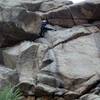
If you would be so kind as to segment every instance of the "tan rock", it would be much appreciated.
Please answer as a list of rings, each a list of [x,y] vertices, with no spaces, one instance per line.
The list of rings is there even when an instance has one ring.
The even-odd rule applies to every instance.
[[[5,49],[3,53],[4,57],[4,61],[5,65],[10,66],[12,68],[17,69],[17,71],[19,74],[19,82],[20,82],[18,86],[23,88],[23,91],[27,92],[29,91],[25,91],[29,89],[29,87],[32,87],[33,84],[33,87],[36,83],[36,80],[35,79],[37,74],[41,68],[42,61],[44,56],[44,54],[47,48],[47,45],[43,45],[39,43],[35,43],[27,41],[25,42],[24,42],[20,44],[10,48]],[[30,90],[30,94],[32,94],[31,91],[31,89]],[[23,87],[24,85],[24,89]],[[32,91],[34,91],[33,89]]]
[[[71,27],[75,25],[87,24],[88,22],[97,21],[97,20],[99,21],[100,14],[98,13],[99,11],[100,5],[98,3],[82,2],[83,3],[78,3],[67,6],[65,6],[59,9],[51,11],[46,14],[43,14],[43,18],[48,20],[49,23],[53,25],[59,25],[65,27]],[[97,9],[94,9],[95,8]]]

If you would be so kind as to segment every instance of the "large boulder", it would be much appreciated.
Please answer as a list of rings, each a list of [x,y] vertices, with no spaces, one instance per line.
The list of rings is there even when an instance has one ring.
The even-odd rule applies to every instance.
[[[47,12],[51,10],[59,8],[65,5],[73,4],[72,3],[72,1],[68,0],[27,0],[29,1],[25,0],[19,0],[15,2],[14,0],[4,0],[6,1],[1,0],[0,3],[2,6],[11,7],[16,7],[14,6],[19,7],[21,7],[27,9],[28,11],[32,11],[32,12],[36,11]]]
[[[37,73],[39,72],[42,66],[43,58],[46,51],[48,47],[47,45],[43,44],[37,43],[26,41],[22,43],[13,47],[7,48],[3,51],[4,63],[6,66],[10,66],[12,68],[17,69],[17,71],[19,75],[19,82],[18,86],[24,90],[22,91],[29,92],[28,89],[28,87],[33,86],[35,86],[37,81],[36,78]]]
[[[64,29],[60,31],[52,31],[45,34],[45,38],[50,42],[50,51],[54,52],[55,58],[56,59],[52,58],[51,56],[51,59],[53,59],[53,62],[48,66],[41,70],[46,71],[54,72],[55,74],[59,73],[58,75],[64,82],[64,88],[70,91],[72,91],[76,94],[80,95],[88,91],[89,90],[91,90],[92,86],[96,84],[98,81],[100,77],[99,76],[100,72],[99,71],[100,67],[99,62],[100,64],[99,53],[99,49],[98,45],[100,40],[100,30],[95,26],[87,26],[85,27],[81,26],[77,26],[70,29]]]
[[[22,11],[19,18],[20,21],[16,23],[13,23],[13,22],[9,20],[6,22],[2,20],[1,19],[0,30],[1,34],[0,35],[1,39],[0,40],[0,47],[10,46],[15,44],[23,40],[32,40],[36,39],[39,35],[40,30],[41,26],[41,21],[40,17],[36,14],[34,13],[30,13],[29,15],[26,11],[22,13]],[[16,19],[17,21],[16,17],[14,20]],[[4,18],[3,15],[2,17]],[[9,16],[11,16],[10,14]]]
[[[6,48],[3,51],[4,64],[12,68],[16,69],[19,75],[19,84],[16,85],[26,94],[29,95],[44,96],[42,95],[59,96],[63,96],[63,98],[57,98],[58,100],[61,99],[74,100],[87,93],[92,91],[96,91],[96,88],[100,81],[100,56],[99,54],[100,48],[99,44],[100,40],[100,23],[98,22],[91,24],[86,25],[85,23],[91,22],[98,19],[100,16],[98,12],[100,4],[89,3],[71,4],[73,5],[66,6],[65,0],[60,1],[55,0],[49,1],[48,0],[44,1],[43,0],[39,1],[35,1],[35,2],[31,0],[27,1],[23,0],[18,0],[15,4],[13,0],[6,0],[6,2],[0,1],[1,8],[0,17],[1,42],[1,47],[10,45],[15,44],[23,40],[32,40],[37,39],[33,42],[26,41],[20,44],[16,45],[12,47]],[[41,28],[41,19],[39,15],[34,11],[39,11],[44,13],[42,17],[43,19],[48,21],[51,24],[56,25],[60,25],[66,27],[71,27],[73,28],[67,29],[58,27],[57,29],[54,25],[54,28],[55,29],[47,28],[49,31],[45,33],[43,38],[36,39],[39,35]],[[91,100],[91,96],[87,96],[87,100]],[[72,27],[73,25],[79,25],[79,26]],[[85,100],[83,96],[81,100]],[[12,1],[14,4],[10,5]],[[79,23],[80,24],[85,24],[80,26]],[[49,26],[49,27],[53,27],[53,26]],[[93,92],[96,93],[98,92]]]
[[[49,21],[47,22],[50,23],[52,25],[57,25],[65,27],[72,27],[74,25],[74,21],[70,12],[69,9],[68,10],[66,6],[65,6],[63,7],[62,7],[58,9],[53,10],[49,12],[45,13],[42,15],[42,19]],[[63,15],[63,16],[62,17],[62,15]]]
[[[89,22],[96,21],[94,20],[99,20],[100,18],[100,14],[98,13],[99,11],[100,5],[99,3],[83,2],[84,3],[80,3],[69,5],[70,6],[65,6],[61,8],[48,12],[44,14],[43,15],[43,19],[46,19],[48,22],[49,23],[53,25],[59,25],[65,27],[71,27],[75,25],[85,24]]]
[[[41,43],[37,43],[26,41],[22,43],[13,47],[7,48],[3,51],[4,63],[6,66],[10,66],[12,68],[17,69],[18,73],[19,71],[21,81],[23,80],[24,82],[24,78],[29,80],[31,76],[32,80],[33,78],[33,76],[34,78],[37,72],[38,72],[42,65],[42,63],[43,57],[45,52],[48,47],[48,46],[44,44],[45,45],[39,44]]]
[[[64,29],[56,31],[49,31],[46,33],[45,34],[45,38],[53,45],[51,46],[55,46],[65,41],[68,42],[66,41],[70,41],[74,39],[74,38],[78,38],[78,37],[91,34],[91,32],[89,30],[82,26],[77,26],[79,27],[68,28],[70,29]]]
[[[23,40],[33,40],[37,38],[38,37],[41,30],[41,17],[37,14],[34,12],[29,11],[26,9],[22,7],[18,7],[12,3],[10,6],[10,3],[12,2],[8,1],[4,1],[6,2],[0,1],[0,34],[1,32],[0,37],[0,47],[10,46],[15,44]],[[6,5],[8,4],[9,6]]]

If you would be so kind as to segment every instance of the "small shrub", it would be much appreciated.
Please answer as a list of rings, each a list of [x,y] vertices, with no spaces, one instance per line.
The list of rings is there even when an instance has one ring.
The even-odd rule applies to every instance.
[[[22,95],[19,89],[13,90],[15,89],[11,88],[11,86],[7,86],[2,90],[0,92],[0,100],[22,100]]]

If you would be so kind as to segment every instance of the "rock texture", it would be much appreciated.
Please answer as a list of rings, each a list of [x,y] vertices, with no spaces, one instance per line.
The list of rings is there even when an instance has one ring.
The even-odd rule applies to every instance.
[[[52,24],[53,25],[59,25],[65,27],[71,27],[75,25],[85,24],[89,22],[96,21],[94,20],[99,20],[100,18],[100,14],[98,13],[100,6],[100,4],[98,3],[96,4],[92,2],[88,3],[90,2],[83,2],[83,3],[68,5],[70,6],[65,6],[61,8],[51,11],[43,15],[43,19],[47,19],[48,23]]]
[[[21,7],[12,6],[14,7],[12,7],[8,6],[10,7],[6,6],[1,6],[3,5],[1,1],[0,6],[0,34],[1,32],[0,37],[0,47],[10,46],[15,44],[23,40],[33,40],[37,38],[38,37],[41,30],[41,24],[42,22],[40,16],[34,12],[31,12],[26,9],[25,9]]]
[[[25,98],[24,100],[100,100],[100,45],[99,47],[100,41],[100,14],[98,13],[100,9],[100,3],[96,1],[92,1],[84,2],[76,4],[72,4],[72,2],[67,0],[26,0],[17,0],[16,2],[13,0],[5,0],[5,2],[2,0],[0,2],[0,33],[1,31],[0,38],[0,62],[4,62],[4,66],[8,68],[0,67],[1,78],[0,81],[0,86],[3,86],[2,82],[6,83],[6,81],[10,81],[11,83],[16,84],[14,88],[20,88]],[[13,74],[18,73],[18,76]],[[17,81],[14,80],[17,79]]]
[[[7,68],[4,66],[0,65],[0,89],[1,89],[10,83],[11,84],[16,85],[18,82],[18,75],[16,71],[9,68]]]
[[[56,9],[65,5],[72,4],[72,2],[67,0],[60,1],[56,0],[49,1],[47,0],[39,0],[35,1],[31,0],[26,1],[24,0],[17,0],[16,2],[13,0],[1,0],[0,3],[0,34],[1,32],[0,37],[0,47],[12,46],[13,45],[20,42],[20,41],[27,40],[34,40],[40,36],[39,32],[40,33],[41,32],[42,22],[40,15],[40,13],[36,13],[37,12],[41,12],[41,13],[46,12],[50,10]]]

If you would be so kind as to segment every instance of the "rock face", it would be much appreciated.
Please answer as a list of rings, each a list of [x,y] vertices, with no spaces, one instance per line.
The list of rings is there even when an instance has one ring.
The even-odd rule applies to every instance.
[[[28,39],[32,40],[36,39],[38,37],[41,30],[41,19],[39,15],[34,12],[30,12],[26,9],[19,7],[14,7],[16,6],[10,7],[8,7],[2,6],[2,2],[0,5],[0,34],[1,32],[0,37],[0,47],[3,47],[12,45],[17,43],[23,40],[30,40]]]
[[[83,26],[78,26],[70,29],[58,31],[50,32],[46,33],[45,37],[51,44],[53,48],[50,50],[53,50],[56,59],[53,61],[56,62],[55,67],[56,65],[56,70],[60,75],[61,78],[64,82],[64,87],[68,90],[73,91],[78,94],[80,95],[88,91],[88,89],[90,89],[92,85],[96,83],[99,79],[99,76],[98,76],[100,72],[99,71],[99,57],[98,52],[99,48],[97,43],[99,42],[100,30],[95,26],[81,27]],[[49,70],[50,68],[50,66],[46,66],[48,67],[43,69],[45,70]],[[50,70],[54,71],[53,69]]]
[[[69,98],[67,97],[72,94],[73,95],[75,94],[74,98],[88,91],[88,89],[91,89],[92,85],[96,84],[97,81],[99,81],[99,73],[100,75],[99,68],[99,61],[98,50],[99,50],[96,43],[98,43],[100,34],[100,31],[98,27],[94,26],[85,26],[87,27],[81,26],[77,26],[69,29],[63,29],[59,31],[53,31],[46,33],[45,34],[45,42],[42,38],[37,40],[37,42],[41,42],[40,43],[26,42],[23,43],[18,46],[8,48],[3,51],[4,59],[5,64],[17,68],[18,73],[20,78],[19,79],[22,84],[25,83],[29,83],[29,84],[34,86],[35,88],[35,94],[40,96],[43,95],[54,94],[61,95],[66,92],[65,98]],[[41,43],[45,43],[46,44],[42,45]],[[67,91],[71,91],[72,92],[67,92]]]
[[[38,90],[38,88],[43,88],[44,90],[44,91],[48,92],[48,89],[51,93],[55,91],[56,91],[56,89],[52,87],[59,87],[61,83],[59,79],[58,79],[53,75],[54,76],[49,75],[49,71],[48,73],[47,71],[48,75],[44,73],[39,73],[39,72],[42,68],[43,67],[49,64],[49,62],[52,62],[48,60],[50,59],[45,59],[44,56],[48,48],[49,47],[45,44],[43,45],[39,43],[27,42],[25,42],[17,46],[9,48],[6,48],[3,52],[4,62],[6,66],[10,66],[12,68],[16,68],[19,74],[19,77],[20,85],[24,83],[26,83],[30,85],[36,85],[37,83],[36,90],[37,92]],[[48,84],[52,86],[50,87],[49,85],[48,87]],[[52,89],[50,90],[49,90],[50,88]]]
[[[17,79],[18,77],[17,85],[14,87],[19,87],[25,96],[25,100],[84,100],[99,100],[100,98],[100,45],[99,47],[100,41],[100,14],[98,13],[100,9],[100,4],[96,2],[96,3],[85,2],[77,4],[73,4],[69,1],[65,0],[36,0],[38,1],[32,0],[27,1],[25,0],[19,0],[15,2],[12,0],[5,0],[5,2],[2,0],[0,2],[0,33],[1,31],[0,38],[0,47],[5,47],[0,50],[1,63],[3,61],[5,66],[9,67],[11,71],[16,70],[18,74]],[[1,77],[0,84],[2,87],[2,79],[7,80],[12,82],[16,79],[11,74],[12,78],[6,73],[7,68],[1,67],[0,72],[4,72],[5,70],[6,75],[1,73]],[[12,46],[14,43],[17,45]],[[57,26],[51,26],[55,24]],[[6,76],[8,77],[3,77],[3,75]],[[8,47],[6,46],[11,46],[13,47]],[[3,54],[3,59],[1,58]]]
[[[0,38],[0,47],[3,47],[12,45],[26,39],[26,40],[30,40],[28,39],[32,40],[36,39],[39,35],[39,34],[41,27],[41,17],[40,19],[39,15],[36,14],[31,12],[27,12],[26,10],[18,8],[19,9],[15,8],[16,9],[12,8],[5,8],[7,9],[1,8],[0,21],[0,33],[1,31]]]
[[[71,3],[73,2],[69,0],[65,0],[59,1],[61,0],[27,0],[29,1],[25,0],[19,0],[15,2],[14,0],[5,0],[5,2],[2,0],[0,2],[1,6],[12,7],[19,7],[24,8],[30,11],[35,12],[33,11],[38,11],[45,12],[50,11],[54,9],[56,9],[65,5],[73,4]]]
[[[5,66],[0,65],[0,89],[1,89],[10,83],[12,83],[14,85],[18,83],[18,76],[16,72],[16,71],[13,70],[8,68],[5,68]]]
[[[59,45],[58,45],[54,48],[53,49],[55,53],[57,61],[57,67],[59,72],[63,77],[66,89],[71,89],[69,90],[75,91],[79,93],[83,93],[87,88],[90,84],[92,84],[97,80],[99,80],[99,76],[97,76],[97,72],[99,75],[99,63],[98,48],[96,43],[98,43],[99,39],[100,33],[92,33],[94,34],[83,36],[81,35],[78,37],[73,36],[72,41],[71,40],[67,41],[68,39],[64,41],[61,41]],[[80,30],[83,35],[85,33]],[[65,35],[61,35],[64,36],[63,39],[65,38]],[[59,35],[58,32],[57,35]],[[67,32],[66,34],[68,35]],[[54,40],[53,42],[55,42]],[[75,33],[75,30],[74,31]],[[61,37],[60,38],[61,40]]]
[[[26,42],[21,43],[20,45],[16,45],[15,47],[6,48],[3,52],[4,62],[6,66],[9,66],[14,69],[16,68],[18,73],[19,73],[19,79],[20,85],[24,83],[27,84],[31,85],[35,85],[36,83],[36,79],[35,81],[36,75],[39,71],[39,70],[41,67],[44,54],[47,48],[47,45],[43,44],[45,45],[43,45],[39,43],[35,43],[26,41]]]
[[[72,2],[67,0],[60,1],[54,0],[50,1],[46,0],[39,0],[35,1],[31,0],[26,1],[24,0],[19,0],[15,2],[14,0],[4,0],[6,1],[1,0],[0,3],[0,34],[1,32],[0,37],[0,47],[12,46],[13,45],[20,42],[20,41],[27,40],[34,40],[40,36],[39,33],[41,32],[42,22],[40,15],[36,13],[37,11],[42,13],[45,12],[50,11],[48,10],[56,9],[65,5],[72,4]]]
[[[100,16],[100,14],[98,13],[100,6],[100,4],[91,3],[85,2],[78,4],[74,4],[67,6],[62,7],[62,8],[51,11],[43,15],[43,19],[47,19],[49,21],[47,22],[53,25],[59,25],[65,27],[71,27],[75,25],[85,24],[89,22],[96,21],[94,20],[99,20]]]

